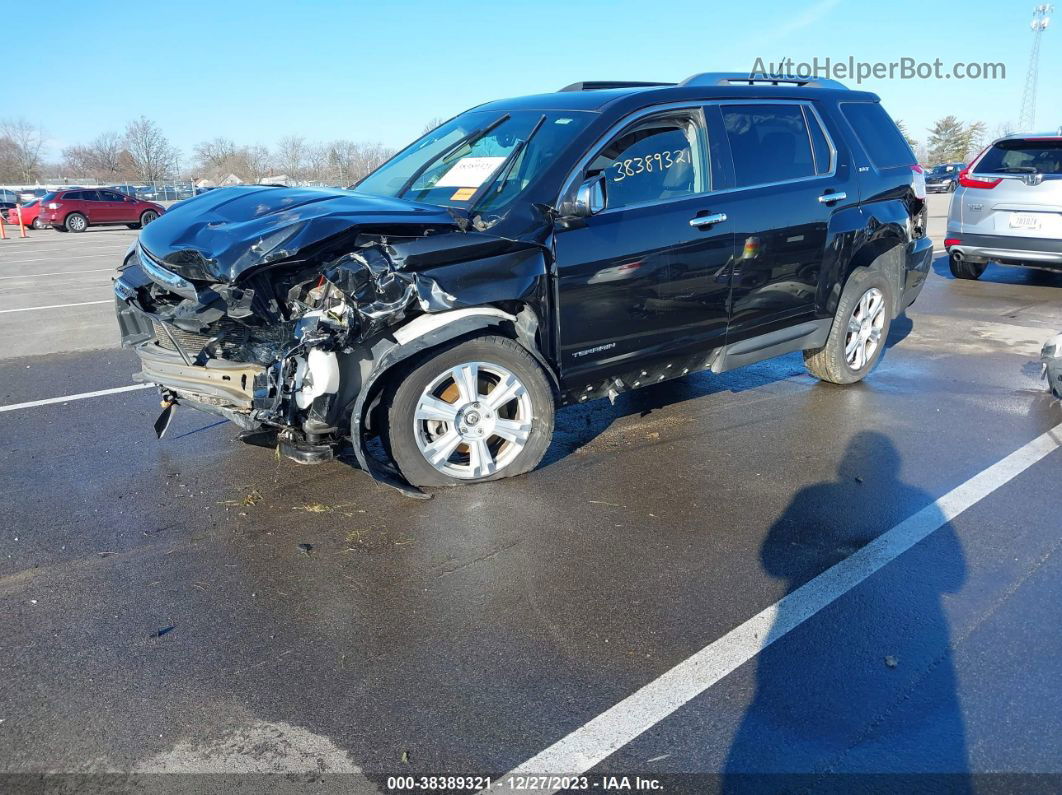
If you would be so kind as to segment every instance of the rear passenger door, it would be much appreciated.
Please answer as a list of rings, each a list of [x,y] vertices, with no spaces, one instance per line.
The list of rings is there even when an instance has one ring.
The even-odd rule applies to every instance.
[[[88,220],[90,224],[106,223],[107,208],[101,200],[97,190],[83,190],[78,197],[80,200],[78,209]]]
[[[748,100],[717,103],[734,171],[734,191],[726,210],[737,238],[732,283],[732,308],[727,343],[770,332],[814,316],[820,279],[831,242],[830,223],[833,214],[858,206],[858,195],[847,152],[836,136],[830,136],[814,104],[809,101]]]

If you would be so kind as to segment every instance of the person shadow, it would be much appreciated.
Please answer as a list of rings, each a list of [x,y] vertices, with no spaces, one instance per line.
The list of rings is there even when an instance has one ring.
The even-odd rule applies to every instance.
[[[880,432],[864,431],[853,437],[841,459],[836,480],[802,488],[770,529],[760,550],[765,572],[783,581],[788,595],[920,510],[936,531],[804,621],[807,589],[780,603],[766,647],[757,657],[754,694],[731,743],[720,781],[722,792],[971,792],[963,722],[943,596],[958,590],[967,576],[963,550],[954,529],[934,507],[931,495],[900,480],[901,458],[891,441]]]

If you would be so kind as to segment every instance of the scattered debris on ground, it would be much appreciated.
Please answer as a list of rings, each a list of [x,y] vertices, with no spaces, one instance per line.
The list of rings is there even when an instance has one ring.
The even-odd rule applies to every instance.
[[[296,546],[300,552],[305,555],[310,556],[313,549],[313,545],[308,543],[300,543]]]

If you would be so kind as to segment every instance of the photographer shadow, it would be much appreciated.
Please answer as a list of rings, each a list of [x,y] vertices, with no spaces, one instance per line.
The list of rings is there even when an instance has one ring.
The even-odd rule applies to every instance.
[[[782,601],[771,632],[781,637],[757,656],[755,693],[732,740],[721,781],[723,792],[826,791],[896,791],[969,792],[965,735],[942,596],[960,589],[966,572],[962,547],[952,526],[940,515],[940,526],[901,559],[892,561],[805,622],[799,597]],[[770,529],[761,549],[761,563],[767,574],[785,581],[788,595],[878,537],[883,506],[897,506],[905,517],[935,502],[929,494],[899,479],[901,458],[890,440],[879,432],[863,432],[852,438],[840,463],[836,480],[802,488]]]

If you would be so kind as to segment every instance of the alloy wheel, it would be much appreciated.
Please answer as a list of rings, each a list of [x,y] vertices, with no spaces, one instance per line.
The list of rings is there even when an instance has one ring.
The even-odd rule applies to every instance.
[[[466,362],[453,367],[438,375],[423,391],[417,402],[414,418],[414,437],[422,455],[438,472],[460,479],[475,479],[489,476],[507,467],[526,446],[532,430],[533,408],[529,392],[513,373],[500,365],[484,362]]]
[[[848,366],[855,371],[862,369],[873,357],[881,343],[881,334],[885,319],[885,304],[883,292],[876,287],[867,290],[859,300],[849,320],[845,341],[845,355]]]

